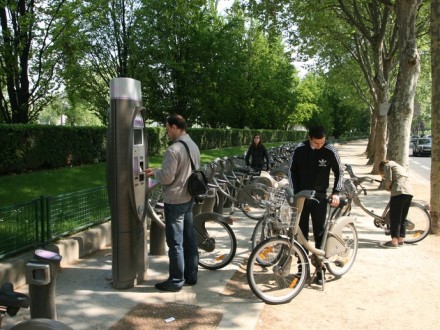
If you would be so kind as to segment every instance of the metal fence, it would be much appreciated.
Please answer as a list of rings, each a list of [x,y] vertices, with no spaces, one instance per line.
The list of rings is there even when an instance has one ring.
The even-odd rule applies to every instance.
[[[0,208],[0,259],[4,258],[35,247],[42,246],[55,240],[69,235],[108,220],[110,216],[110,211],[106,186],[94,188],[57,196],[45,197],[21,204]]]

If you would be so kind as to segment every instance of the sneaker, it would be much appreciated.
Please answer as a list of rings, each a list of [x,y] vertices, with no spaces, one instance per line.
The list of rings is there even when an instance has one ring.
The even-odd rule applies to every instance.
[[[387,248],[397,248],[398,246],[398,244],[394,243],[391,242],[393,241],[387,241],[389,242],[382,243],[381,246]]]
[[[158,290],[162,291],[173,292],[178,292],[182,290],[182,287],[175,284],[170,281],[167,281],[163,282],[155,284],[155,286]]]

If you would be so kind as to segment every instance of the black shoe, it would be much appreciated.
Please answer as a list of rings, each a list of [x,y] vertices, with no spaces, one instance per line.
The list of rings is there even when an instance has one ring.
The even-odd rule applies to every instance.
[[[162,291],[173,292],[178,292],[182,290],[182,287],[175,284],[169,281],[164,281],[166,282],[163,282],[155,284],[155,286],[158,290]]]

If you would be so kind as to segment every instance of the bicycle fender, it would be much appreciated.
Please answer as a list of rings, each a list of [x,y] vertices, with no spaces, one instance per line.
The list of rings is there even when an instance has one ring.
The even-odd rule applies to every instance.
[[[193,218],[193,225],[195,233],[198,246],[206,251],[212,251],[215,247],[215,240],[211,239],[206,229],[205,225],[207,221],[213,220],[224,223],[229,228],[229,223],[232,224],[232,219],[229,217],[225,217],[220,214],[211,212],[205,212],[207,213],[202,213],[198,215]]]
[[[337,237],[341,238],[343,228],[348,224],[355,224],[357,220],[356,217],[350,216],[343,216],[336,219],[335,223],[330,227],[327,241],[325,245],[325,257],[330,257],[336,254],[340,254],[342,252],[346,250],[346,248],[342,242]]]
[[[357,222],[357,218],[353,216],[341,216],[336,219],[334,224],[333,225],[330,230],[332,231],[336,228],[340,228],[342,229],[346,224],[350,223],[354,224]]]
[[[225,224],[232,225],[233,221],[231,217],[227,217],[217,213],[211,212],[205,212],[194,216],[193,221],[194,226],[199,227],[205,222],[208,220],[216,220],[220,222],[227,223]]]
[[[307,262],[308,263],[309,258],[307,258],[308,253],[307,252],[305,248],[296,240],[294,240],[294,245],[298,247],[298,249],[302,250],[305,253],[303,254],[307,257],[305,259]]]

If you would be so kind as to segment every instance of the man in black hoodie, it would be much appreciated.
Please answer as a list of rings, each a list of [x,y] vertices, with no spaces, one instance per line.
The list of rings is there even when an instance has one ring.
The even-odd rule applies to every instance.
[[[326,143],[326,133],[324,127],[320,126],[314,126],[309,128],[308,139],[298,145],[294,150],[290,161],[289,182],[295,193],[305,190],[315,190],[318,196],[318,201],[314,200],[306,200],[301,214],[299,226],[306,239],[308,238],[309,230],[309,217],[311,216],[316,249],[321,247],[322,239],[327,210],[327,200],[326,196],[329,185],[330,177],[330,170],[332,170],[334,177],[334,183],[330,198],[331,198],[331,206],[335,207],[339,205],[339,193],[342,189],[343,185],[343,168],[337,151],[333,146]],[[322,273],[318,272],[317,277],[318,284],[322,284]]]

